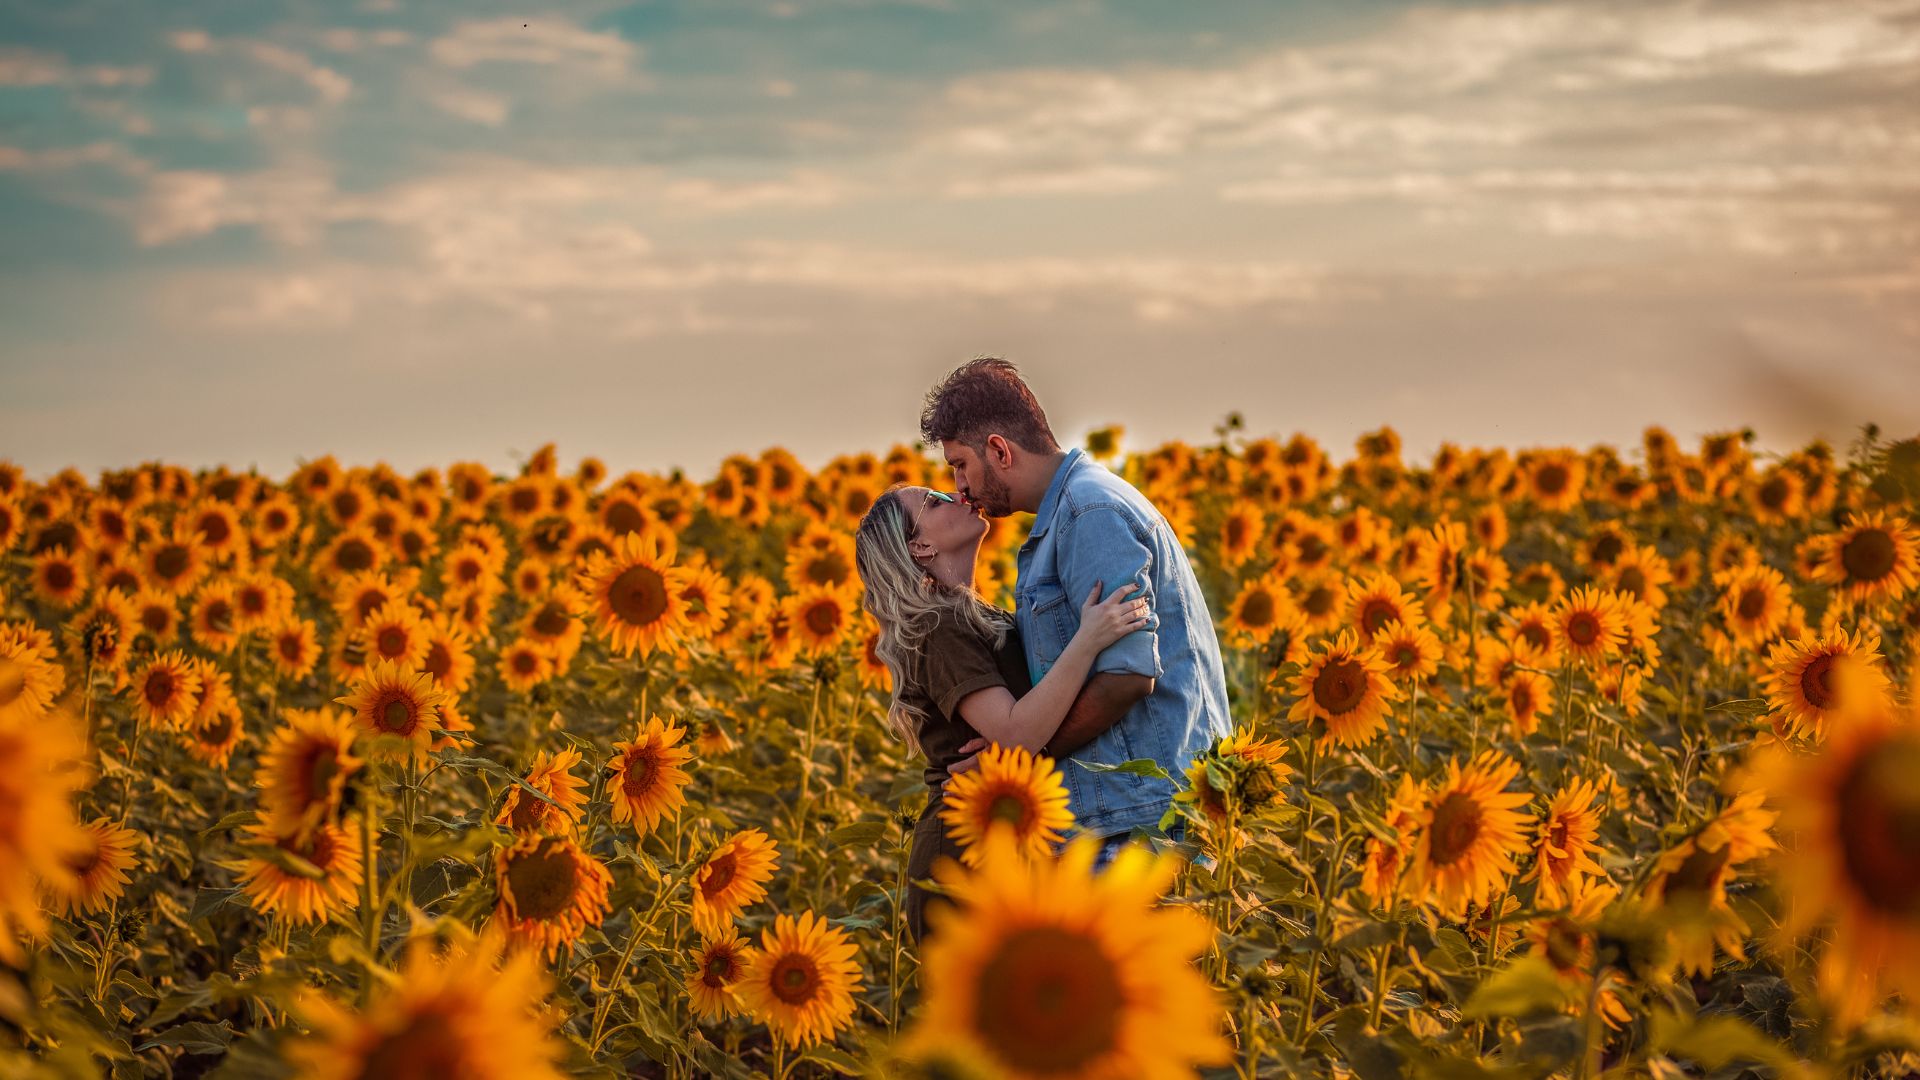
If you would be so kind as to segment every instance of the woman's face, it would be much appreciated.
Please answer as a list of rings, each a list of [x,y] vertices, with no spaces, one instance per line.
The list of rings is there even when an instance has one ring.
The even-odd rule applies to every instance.
[[[960,499],[943,500],[926,487],[906,487],[892,494],[900,503],[908,524],[908,545],[916,560],[922,560],[954,552],[969,553],[976,552],[989,524],[972,505]]]

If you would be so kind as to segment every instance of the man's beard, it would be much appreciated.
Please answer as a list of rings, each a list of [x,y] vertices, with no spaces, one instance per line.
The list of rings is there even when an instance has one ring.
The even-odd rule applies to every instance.
[[[990,517],[1006,517],[1013,513],[1010,490],[1000,478],[989,472],[982,476],[980,484],[970,492],[971,499]]]

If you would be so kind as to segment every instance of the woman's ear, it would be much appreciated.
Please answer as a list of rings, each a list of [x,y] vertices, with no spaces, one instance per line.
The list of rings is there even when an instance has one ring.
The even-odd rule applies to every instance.
[[[924,565],[919,565],[922,560],[932,559],[939,551],[924,537],[917,536],[907,541],[910,554],[923,572],[927,569]]]

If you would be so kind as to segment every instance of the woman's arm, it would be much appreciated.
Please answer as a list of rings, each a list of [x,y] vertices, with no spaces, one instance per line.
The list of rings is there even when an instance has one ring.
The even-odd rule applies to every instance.
[[[962,698],[956,707],[964,720],[986,739],[1004,746],[1021,746],[1031,751],[1040,751],[1051,739],[1079,695],[1098,655],[1108,646],[1144,626],[1150,617],[1145,601],[1124,599],[1138,587],[1130,583],[1101,601],[1101,584],[1097,582],[1082,607],[1079,629],[1045,676],[1025,695],[1016,699],[1004,685],[975,691]]]

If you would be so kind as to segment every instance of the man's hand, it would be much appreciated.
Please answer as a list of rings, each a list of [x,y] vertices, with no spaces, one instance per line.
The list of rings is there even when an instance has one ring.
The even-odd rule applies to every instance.
[[[966,755],[949,766],[948,771],[950,775],[942,784],[943,791],[948,787],[954,777],[977,767],[979,753],[991,745],[989,741],[982,737],[976,737],[958,748],[960,753]]]

